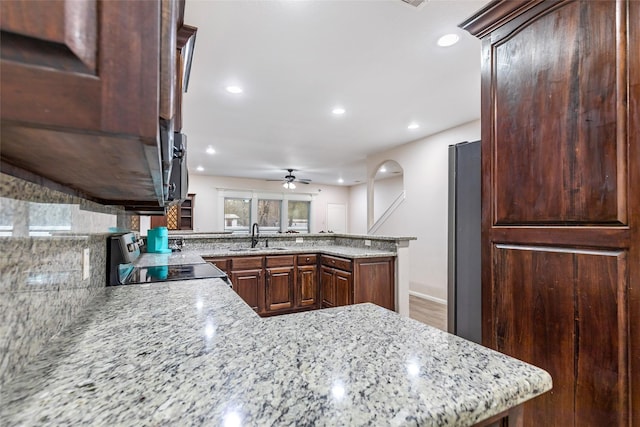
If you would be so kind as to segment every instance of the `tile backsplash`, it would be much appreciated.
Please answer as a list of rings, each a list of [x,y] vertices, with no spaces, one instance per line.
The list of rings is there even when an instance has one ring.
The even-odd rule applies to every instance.
[[[104,291],[106,279],[106,238],[113,231],[136,229],[139,219],[118,207],[104,206],[4,174],[0,174],[0,325],[0,387],[20,373],[45,346],[48,340],[70,324],[95,296]],[[89,249],[89,278],[83,278],[83,252]]]

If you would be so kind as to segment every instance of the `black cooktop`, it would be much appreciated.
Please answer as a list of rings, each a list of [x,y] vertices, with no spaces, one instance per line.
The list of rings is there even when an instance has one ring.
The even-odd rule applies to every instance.
[[[185,280],[209,278],[220,278],[227,279],[227,275],[217,267],[209,263],[201,263],[199,264],[189,264],[160,266],[134,267],[129,275],[122,282],[122,284],[135,284],[161,282],[181,280]]]

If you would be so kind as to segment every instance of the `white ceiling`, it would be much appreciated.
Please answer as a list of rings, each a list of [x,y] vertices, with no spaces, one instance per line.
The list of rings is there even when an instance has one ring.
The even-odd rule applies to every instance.
[[[311,178],[314,183],[338,185],[338,178],[344,178],[344,186],[366,181],[366,156],[480,118],[480,41],[456,26],[486,4],[487,0],[431,0],[416,8],[398,0],[221,1],[215,0],[186,0],[185,23],[198,28],[189,86],[183,102],[183,132],[188,135],[188,164],[190,173],[263,179],[283,178],[286,168],[295,168],[297,178]],[[435,42],[441,35],[454,32],[461,40],[451,48],[438,47]],[[228,85],[240,85],[245,91],[239,95],[230,94],[225,89]],[[339,117],[331,113],[338,104],[347,111]],[[204,152],[209,145],[217,151],[213,156]],[[407,129],[411,121],[421,126],[414,130]],[[197,165],[205,168],[203,172],[196,172]]]

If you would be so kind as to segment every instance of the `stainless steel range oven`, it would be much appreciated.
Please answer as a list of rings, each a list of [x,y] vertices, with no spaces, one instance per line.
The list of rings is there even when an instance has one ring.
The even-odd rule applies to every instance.
[[[134,264],[141,255],[141,249],[144,245],[144,240],[136,238],[135,233],[122,233],[124,234],[113,235],[108,238],[107,251],[107,286],[129,285],[147,283],[210,278],[220,278],[230,283],[226,274],[212,264],[208,263],[154,265],[140,266]]]

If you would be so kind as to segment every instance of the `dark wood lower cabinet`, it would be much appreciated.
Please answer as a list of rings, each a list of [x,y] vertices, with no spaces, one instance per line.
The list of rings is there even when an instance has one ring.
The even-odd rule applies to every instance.
[[[352,273],[348,271],[345,271],[322,265],[321,270],[322,298],[322,307],[327,308],[348,305],[352,303],[351,291],[353,288]]]
[[[265,296],[266,300],[265,310],[268,312],[276,312],[282,310],[294,308],[295,304],[295,275],[294,256],[265,256],[266,288]]]
[[[265,289],[263,273],[263,269],[257,269],[253,270],[246,270],[232,271],[230,275],[233,290],[254,310],[259,313],[264,312],[264,291]]]
[[[350,272],[339,270],[334,270],[335,292],[335,306],[341,306],[348,305],[353,303],[352,292],[353,286],[353,282],[352,273]]]
[[[271,312],[294,307],[294,268],[293,267],[266,268],[266,311]]]
[[[367,258],[353,260],[334,256],[311,254],[302,255],[281,255],[226,257],[204,257],[206,261],[212,263],[228,274],[234,290],[261,316],[267,316],[321,308],[335,307],[366,302],[370,302],[395,311],[395,257]]]
[[[395,283],[394,257],[384,257],[386,258],[360,259],[354,260],[353,303],[371,302],[391,310],[395,310],[395,286],[388,285]]]
[[[395,273],[393,257],[370,258],[364,258],[352,260],[338,257],[322,255],[321,260],[322,307],[333,307],[368,302],[376,304],[395,311]]]
[[[320,308],[320,294],[317,263],[318,256],[313,253],[303,255],[281,255],[226,257],[204,257],[205,261],[212,263],[223,271],[227,273],[232,283],[232,289],[250,306],[261,316],[275,315]]]
[[[318,282],[318,269],[316,265],[306,265],[297,267],[297,288],[298,292],[297,305],[299,307],[303,307],[318,306],[318,300],[319,291]]]
[[[230,259],[231,269],[229,275],[234,291],[253,309],[258,313],[264,313],[265,309],[265,287],[263,263],[263,257],[235,257]]]
[[[335,272],[332,268],[321,266],[320,271],[321,292],[322,298],[321,296],[322,303],[321,301],[322,308],[332,307],[336,306],[335,287]]]

